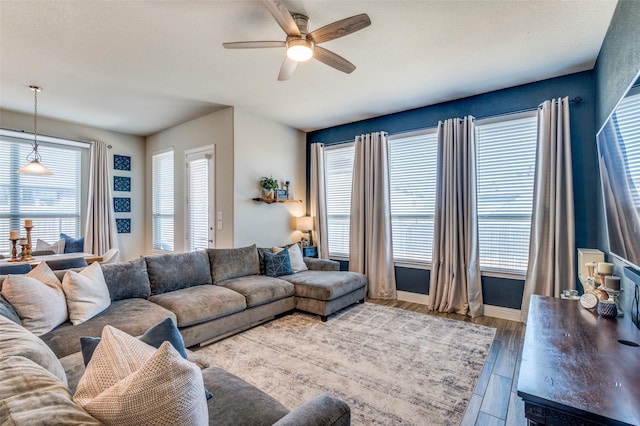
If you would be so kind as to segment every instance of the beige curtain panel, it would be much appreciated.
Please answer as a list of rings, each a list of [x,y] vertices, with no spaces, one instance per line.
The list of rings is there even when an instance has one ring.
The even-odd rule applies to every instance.
[[[454,312],[475,317],[483,314],[483,305],[480,276],[476,192],[475,137],[475,125],[473,116],[468,116],[463,119],[454,118],[438,124],[438,140],[436,198],[434,225],[434,236],[428,305],[429,309],[444,312]]]
[[[351,200],[349,260],[349,270],[368,275],[368,298],[396,299],[396,287],[393,254],[390,197],[388,144],[387,135],[383,131],[370,134],[356,136],[355,141],[354,166]]]
[[[326,203],[326,190],[325,167],[324,145],[320,143],[313,143],[310,148],[311,152],[310,177],[310,213],[314,221],[314,241],[317,247],[319,259],[328,259],[329,257],[327,222]]]
[[[575,229],[572,176],[569,101],[566,97],[543,102],[538,111],[538,133],[531,230],[528,267],[521,310],[521,321],[526,322],[531,294],[560,297],[562,289],[575,289]]]

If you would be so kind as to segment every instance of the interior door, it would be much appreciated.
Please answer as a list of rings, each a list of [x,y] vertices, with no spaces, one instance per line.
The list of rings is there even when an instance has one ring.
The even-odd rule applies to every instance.
[[[191,151],[186,154],[186,180],[187,184],[186,201],[186,246],[189,251],[195,251],[200,249],[211,248],[215,246],[214,207],[214,151],[212,147],[195,151]]]

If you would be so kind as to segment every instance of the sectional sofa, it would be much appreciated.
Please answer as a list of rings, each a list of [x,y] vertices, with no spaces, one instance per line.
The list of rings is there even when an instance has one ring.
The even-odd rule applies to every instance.
[[[76,325],[66,322],[37,339],[61,361],[69,384],[66,393],[72,391],[83,370],[80,348],[80,336],[99,337],[105,325],[110,325],[134,336],[143,334],[148,328],[169,317],[175,321],[187,347],[208,343],[293,311],[297,309],[318,315],[325,321],[329,315],[351,304],[364,300],[367,281],[364,275],[339,270],[337,262],[304,258],[308,270],[273,278],[260,273],[264,270],[262,253],[268,249],[259,249],[255,246],[233,249],[213,249],[189,253],[154,255],[127,262],[102,265],[102,270],[112,302],[106,310],[82,324]],[[211,421],[217,424],[271,424],[279,420],[281,424],[349,424],[349,408],[341,401],[329,395],[322,395],[291,412],[267,395],[238,378],[217,368],[208,367],[202,370],[205,383],[215,395],[209,402],[209,413]],[[13,326],[3,318],[0,324],[1,342]],[[7,362],[5,354],[0,343],[0,362]],[[61,280],[66,271],[55,271]],[[47,352],[40,346],[38,352]],[[0,276],[0,284],[5,277]],[[3,414],[0,407],[0,420]]]

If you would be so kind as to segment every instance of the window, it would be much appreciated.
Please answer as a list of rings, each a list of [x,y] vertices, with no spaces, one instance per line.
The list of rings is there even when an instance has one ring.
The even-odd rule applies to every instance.
[[[477,192],[480,264],[482,271],[492,271],[518,275],[525,275],[528,262],[528,258],[535,164],[537,132],[537,120],[535,111],[528,113],[478,121],[476,126],[477,166]]]
[[[32,151],[32,140],[0,135],[0,230],[0,252],[10,252],[10,243],[8,237],[10,230],[19,230],[19,235],[25,238],[24,219],[33,219],[32,240],[33,248],[38,238],[50,243],[57,241],[62,233],[77,237],[81,235],[81,198],[82,148],[74,146],[74,142],[60,140],[61,144],[39,142],[39,150],[43,162],[54,175],[48,176],[40,176],[17,174],[16,171],[26,163],[26,156]]]
[[[187,198],[186,202],[187,208],[187,247],[189,251],[195,251],[201,249],[205,249],[213,246],[214,237],[213,232],[213,187],[213,151],[208,149],[186,154],[187,189]]]
[[[627,171],[629,177],[635,188],[640,188],[640,87],[635,87],[630,90],[628,95],[622,100],[616,109],[613,118],[616,124],[616,130],[619,140],[623,141],[624,156],[626,164],[623,166]],[[640,191],[631,191],[636,210],[640,212]]]
[[[328,241],[329,255],[332,257],[349,258],[349,241],[350,209],[354,155],[354,144],[345,144],[325,149],[325,164],[327,211]]]
[[[390,136],[389,141],[390,189],[394,259],[396,262],[417,263],[427,264],[431,263],[435,204],[435,196],[437,164],[437,129]]]
[[[174,251],[174,155],[173,150],[157,153],[152,155],[152,248],[155,252],[165,251]]]

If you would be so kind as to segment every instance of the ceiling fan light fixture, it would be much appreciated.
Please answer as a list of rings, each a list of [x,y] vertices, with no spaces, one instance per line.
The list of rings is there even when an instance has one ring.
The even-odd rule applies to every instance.
[[[291,59],[298,62],[303,62],[308,60],[312,58],[314,45],[312,41],[307,39],[292,39],[287,41],[287,56]]]

